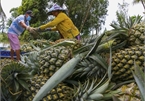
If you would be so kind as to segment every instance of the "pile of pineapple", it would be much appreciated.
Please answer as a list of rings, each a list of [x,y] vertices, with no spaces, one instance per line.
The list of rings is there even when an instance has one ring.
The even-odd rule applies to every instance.
[[[102,35],[93,37],[88,39],[83,39],[79,41],[75,39],[68,39],[66,40],[62,39],[55,42],[44,40],[36,40],[22,46],[22,49],[29,53],[27,53],[21,56],[21,62],[10,61],[9,59],[1,59],[0,61],[1,65],[0,69],[1,75],[1,101],[117,101],[142,101],[143,98],[140,90],[135,78],[135,69],[143,71],[145,65],[144,60],[145,51],[144,50],[145,28],[145,24],[140,21],[140,22],[134,24],[130,27],[125,29],[120,27],[120,30],[116,27],[112,30],[102,33]],[[145,81],[142,82],[145,83]],[[145,90],[145,88],[142,89]]]

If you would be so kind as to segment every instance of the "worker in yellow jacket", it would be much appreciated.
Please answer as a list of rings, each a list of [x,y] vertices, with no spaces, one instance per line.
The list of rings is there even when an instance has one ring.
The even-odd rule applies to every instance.
[[[75,38],[79,40],[80,40],[80,36],[79,32],[80,33],[79,31],[72,21],[63,11],[65,11],[65,9],[61,8],[59,5],[55,4],[50,8],[50,9],[48,13],[50,15],[56,16],[54,17],[56,18],[46,24],[39,26],[41,27],[36,28],[37,31],[45,31],[43,30],[48,31],[58,31],[64,39]]]

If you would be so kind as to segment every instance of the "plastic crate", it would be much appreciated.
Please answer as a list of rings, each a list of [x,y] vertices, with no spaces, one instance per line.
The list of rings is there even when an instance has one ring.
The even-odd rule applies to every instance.
[[[11,51],[1,50],[0,51],[0,58],[10,58],[11,57],[10,52]],[[20,53],[21,55],[25,53],[27,52],[22,52]],[[16,53],[14,53],[14,58],[16,58]]]

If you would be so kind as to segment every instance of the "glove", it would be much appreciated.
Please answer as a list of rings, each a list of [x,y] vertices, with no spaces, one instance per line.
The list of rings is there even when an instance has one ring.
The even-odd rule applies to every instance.
[[[35,28],[27,26],[26,29],[27,30],[31,33],[36,34],[37,32],[35,29]]]

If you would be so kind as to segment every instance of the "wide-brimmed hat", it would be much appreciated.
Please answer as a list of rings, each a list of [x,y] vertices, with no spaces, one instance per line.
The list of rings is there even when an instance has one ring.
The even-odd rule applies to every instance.
[[[30,10],[28,10],[24,13],[27,14],[28,14],[32,17],[34,17],[33,12]]]
[[[56,11],[65,11],[67,9],[64,9],[58,5],[56,4],[55,4],[48,10],[48,14],[51,14],[51,12]]]

